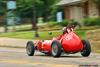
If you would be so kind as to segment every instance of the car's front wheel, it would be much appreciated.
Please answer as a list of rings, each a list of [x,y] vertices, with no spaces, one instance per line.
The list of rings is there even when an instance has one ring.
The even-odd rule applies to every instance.
[[[82,42],[84,47],[82,51],[81,50],[81,55],[85,57],[88,57],[89,56],[91,52],[91,48],[90,44],[88,40],[83,40]]]
[[[35,51],[35,49],[34,45],[32,41],[28,41],[26,47],[26,51],[28,56],[33,56]]]
[[[52,55],[54,57],[60,57],[62,52],[61,47],[62,49],[61,44],[57,41],[53,41],[51,45]]]

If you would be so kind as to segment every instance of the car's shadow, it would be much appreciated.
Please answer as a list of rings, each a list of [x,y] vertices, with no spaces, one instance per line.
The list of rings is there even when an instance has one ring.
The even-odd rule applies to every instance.
[[[63,56],[63,55],[59,57],[61,58],[82,58],[82,56],[71,56],[65,55]],[[51,55],[47,55],[43,54],[41,55],[36,55],[34,56],[45,57],[54,57]]]
[[[63,58],[82,58],[82,56],[60,56]]]

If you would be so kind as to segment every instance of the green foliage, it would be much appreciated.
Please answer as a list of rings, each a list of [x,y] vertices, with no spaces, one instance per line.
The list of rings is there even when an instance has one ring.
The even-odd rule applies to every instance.
[[[59,25],[59,23],[57,22],[52,21],[48,22],[48,25],[52,27],[53,26]]]
[[[58,8],[57,7],[55,4],[59,2],[61,0],[16,0],[17,4],[17,10],[16,8],[17,15],[21,17],[25,17],[33,19],[34,14],[33,16],[34,9],[36,12],[36,17],[42,17],[46,20],[50,20],[55,18],[55,14],[56,14]],[[7,1],[10,1],[8,0],[0,0],[0,14],[5,14],[7,10],[6,5]]]
[[[67,26],[67,25],[69,21],[65,19],[66,20],[64,20],[58,24],[62,25],[60,26]]]
[[[52,39],[52,38],[62,34],[62,32],[60,31],[54,31],[53,30],[52,35],[47,34],[50,32],[46,31],[43,31],[39,32],[40,37],[37,38],[35,37],[34,36],[35,33],[32,31],[22,31],[20,32],[16,32],[2,33],[1,32],[0,37],[5,37],[14,38],[27,39],[32,39],[41,40],[42,39],[43,40],[48,39]],[[84,38],[86,37],[85,31],[76,31],[76,32],[79,36],[79,37],[83,39]]]
[[[6,1],[4,0],[0,0],[0,15],[4,15],[6,11]]]
[[[83,21],[84,25],[87,26],[100,26],[100,18],[85,18]]]
[[[58,26],[67,26],[67,25],[69,21],[67,20],[63,20],[62,22],[57,22],[51,21],[47,24],[49,25],[52,26],[60,25]]]
[[[33,10],[37,11],[36,12],[37,17],[41,17],[39,16],[45,17],[46,20],[51,14],[52,12],[53,14],[51,15],[55,14],[53,12],[56,8],[55,7],[55,3],[56,3],[60,0],[17,0],[17,12],[20,16],[25,17],[32,17],[33,15]]]

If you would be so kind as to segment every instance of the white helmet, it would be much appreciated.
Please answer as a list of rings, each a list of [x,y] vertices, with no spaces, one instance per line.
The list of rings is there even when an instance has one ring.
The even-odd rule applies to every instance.
[[[62,32],[65,33],[66,31],[66,27],[63,27]]]

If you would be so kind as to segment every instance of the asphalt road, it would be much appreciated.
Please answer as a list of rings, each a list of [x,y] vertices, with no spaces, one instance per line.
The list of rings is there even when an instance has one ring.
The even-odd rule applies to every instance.
[[[28,56],[27,55],[25,51],[25,49],[13,48],[8,48],[0,47],[0,67],[100,67],[100,54],[97,54],[93,53],[88,57],[83,57],[78,53],[79,54],[64,55],[63,55],[59,58],[54,58],[51,56],[45,56],[44,54],[37,52],[35,52],[35,56],[30,57]]]

